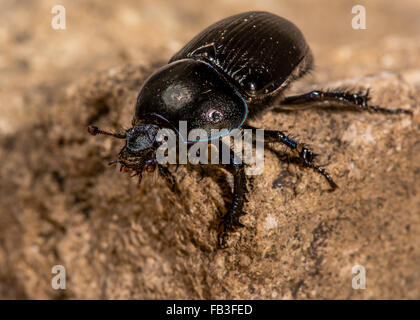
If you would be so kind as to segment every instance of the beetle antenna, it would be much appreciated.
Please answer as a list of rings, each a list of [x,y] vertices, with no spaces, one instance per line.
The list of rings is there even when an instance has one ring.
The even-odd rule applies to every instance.
[[[120,139],[124,139],[126,138],[126,134],[113,133],[105,131],[102,130],[95,126],[91,126],[93,125],[89,126],[88,127],[87,129],[90,134],[94,136],[98,134],[100,134],[112,136]]]

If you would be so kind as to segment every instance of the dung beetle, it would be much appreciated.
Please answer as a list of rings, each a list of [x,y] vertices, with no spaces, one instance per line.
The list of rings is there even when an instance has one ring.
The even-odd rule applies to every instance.
[[[168,64],[162,67],[149,77],[143,85],[138,96],[131,128],[123,134],[106,132],[90,125],[87,130],[93,135],[106,134],[125,140],[125,145],[120,152],[117,160],[123,169],[133,171],[141,177],[143,171],[152,172],[156,167],[163,178],[172,185],[176,182],[168,168],[156,162],[156,150],[161,142],[155,139],[160,128],[177,128],[179,121],[187,121],[189,130],[198,128],[208,130],[221,128],[236,129],[253,128],[246,124],[246,120],[259,115],[268,107],[274,105],[290,107],[327,102],[342,106],[376,112],[391,114],[405,113],[410,114],[410,110],[396,109],[386,109],[368,104],[370,98],[368,91],[351,92],[343,90],[312,91],[308,93],[287,97],[281,94],[292,82],[308,73],[313,65],[313,59],[311,51],[299,29],[291,22],[274,14],[266,12],[245,12],[224,19],[210,26],[196,36],[171,58]],[[247,190],[243,164],[236,163],[231,155],[232,163],[225,165],[234,175],[234,187],[231,203],[222,217],[219,230],[219,244],[224,245],[226,234],[242,226],[239,218],[243,213],[243,207]],[[287,136],[285,132],[274,130],[264,130],[264,143],[279,142],[290,148],[293,154],[299,158],[304,166],[312,168],[325,177],[332,190],[336,189],[337,185],[326,171],[315,164],[314,160],[316,155],[303,144]]]

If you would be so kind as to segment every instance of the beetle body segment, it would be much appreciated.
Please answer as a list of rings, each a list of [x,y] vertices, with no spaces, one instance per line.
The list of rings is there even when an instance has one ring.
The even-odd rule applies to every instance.
[[[310,50],[298,28],[288,20],[267,12],[246,12],[222,20],[210,26],[195,37],[170,60],[169,64],[156,71],[145,83],[138,96],[133,124],[137,124],[152,116],[159,118],[176,130],[180,121],[187,121],[189,130],[198,128],[206,130],[210,137],[212,129],[226,129],[230,131],[241,127],[248,115],[248,104],[253,116],[264,108],[257,104],[267,97],[275,96],[280,92],[292,81],[306,73],[312,65],[312,56]],[[183,141],[188,141],[187,137],[182,137]]]
[[[170,62],[188,58],[206,61],[218,70],[234,84],[248,102],[256,98],[260,99],[267,95],[272,94],[287,86],[289,82],[301,76],[309,70],[312,65],[312,57],[311,52],[300,30],[291,22],[276,15],[266,12],[245,12],[224,19],[210,26],[195,37],[171,58]]]
[[[177,130],[180,121],[186,121],[188,125],[188,130],[197,129],[204,129],[211,138],[211,129],[225,129],[232,130],[241,127],[247,116],[247,104],[236,89],[229,84],[220,73],[210,65],[204,62],[190,59],[183,59],[171,63],[161,68],[146,81],[138,97],[135,112],[134,125],[151,116],[155,116],[167,123],[169,127]],[[187,137],[182,137],[183,141],[188,141]],[[212,138],[219,138],[219,135]]]

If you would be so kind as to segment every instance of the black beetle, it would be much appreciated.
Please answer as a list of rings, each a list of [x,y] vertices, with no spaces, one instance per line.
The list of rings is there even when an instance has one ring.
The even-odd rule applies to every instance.
[[[229,17],[212,25],[200,33],[170,59],[169,64],[156,71],[144,84],[138,96],[132,127],[123,134],[105,132],[92,125],[87,130],[92,134],[108,134],[127,141],[120,153],[118,161],[124,169],[132,170],[141,177],[143,169],[151,173],[158,165],[159,173],[173,186],[175,179],[167,168],[156,163],[156,150],[159,144],[155,137],[160,128],[177,128],[179,121],[188,121],[188,129],[201,128],[207,130],[214,128],[227,128],[231,130],[251,127],[244,124],[246,120],[259,114],[275,101],[280,105],[292,106],[327,101],[365,110],[392,114],[399,113],[412,113],[408,110],[398,109],[390,110],[368,104],[369,98],[368,91],[353,93],[344,90],[322,91],[313,91],[305,94],[283,98],[281,94],[290,84],[310,71],[313,63],[312,54],[299,29],[288,20],[267,12],[246,12]],[[239,220],[245,200],[246,180],[243,165],[232,162],[228,166],[233,169],[234,187],[232,202],[221,222],[219,233],[219,243],[224,244],[226,233],[242,225]],[[314,163],[315,154],[302,144],[290,138],[283,131],[265,130],[264,135],[265,142],[280,142],[292,150],[295,155],[301,159],[303,164],[314,169],[325,177],[333,190],[338,187],[328,173]]]

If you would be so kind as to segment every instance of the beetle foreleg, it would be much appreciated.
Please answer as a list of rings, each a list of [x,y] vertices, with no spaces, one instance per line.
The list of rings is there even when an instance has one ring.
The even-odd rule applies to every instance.
[[[222,218],[219,226],[218,235],[218,243],[220,247],[225,246],[226,242],[227,233],[234,231],[237,227],[241,227],[245,226],[239,221],[240,216],[245,214],[242,210],[243,206],[246,201],[245,195],[247,191],[246,180],[245,172],[243,163],[236,163],[234,158],[234,154],[232,150],[230,152],[230,164],[228,164],[228,169],[233,173],[234,177],[234,184],[233,197],[232,202],[228,211]]]
[[[172,192],[178,191],[175,178],[173,174],[170,172],[168,168],[159,164],[158,165],[158,171],[160,175],[161,176],[162,176]]]

